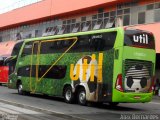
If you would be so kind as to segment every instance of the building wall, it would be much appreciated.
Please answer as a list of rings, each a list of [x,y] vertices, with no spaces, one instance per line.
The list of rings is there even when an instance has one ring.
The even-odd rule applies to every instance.
[[[83,0],[70,0],[66,2],[65,0],[43,0],[43,1],[30,5],[26,7],[21,8],[13,10],[13,11],[6,13],[0,15],[0,27],[6,27],[11,25],[15,25],[17,24],[26,22],[40,19],[45,18],[50,16],[61,15],[66,13],[75,12],[77,12],[76,13],[84,10],[85,9],[97,6],[100,6],[108,3],[118,1],[116,0],[89,0],[84,2]]]
[[[56,31],[61,31],[64,27],[65,29],[64,33],[70,33],[78,23],[79,25],[79,31],[82,31],[84,27],[85,27],[89,24],[90,27],[86,30],[92,30],[97,23],[101,22],[102,26],[98,29],[104,28],[115,20],[115,16],[122,19],[124,26],[133,26],[136,28],[142,29],[153,32],[156,38],[156,49],[157,53],[160,53],[160,37],[159,33],[160,25],[160,0],[139,0],[136,2],[138,0],[95,0],[84,2],[81,0],[71,0],[67,2],[63,0],[44,0],[44,1],[25,7],[0,15],[1,19],[0,20],[0,41],[18,40],[19,39],[34,37],[49,35],[53,35],[53,32],[49,32],[51,27],[54,28],[56,27]]]

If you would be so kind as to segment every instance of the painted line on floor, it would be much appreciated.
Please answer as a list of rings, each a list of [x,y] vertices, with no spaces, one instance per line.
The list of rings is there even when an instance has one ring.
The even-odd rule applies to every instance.
[[[26,109],[30,109],[35,111],[40,112],[47,114],[49,114],[53,115],[57,117],[64,118],[72,120],[87,120],[89,119],[79,117],[72,115],[68,115],[62,112],[52,111],[49,110],[36,107],[27,105],[14,102],[5,100],[4,99],[0,99],[0,102],[7,104],[13,105],[19,107],[25,108]]]
[[[159,104],[160,106],[160,103],[158,102],[150,102],[148,103],[155,104]]]

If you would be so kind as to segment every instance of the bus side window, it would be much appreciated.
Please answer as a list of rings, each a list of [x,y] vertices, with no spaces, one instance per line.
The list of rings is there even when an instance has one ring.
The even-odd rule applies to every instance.
[[[105,33],[103,36],[103,40],[105,41],[104,43],[105,47],[104,45],[104,50],[109,50],[113,48],[114,47],[115,39],[116,41],[117,32],[107,32],[109,33]]]
[[[103,51],[105,46],[105,41],[102,39],[98,38],[96,39],[92,39],[90,46],[92,52],[95,51]]]
[[[56,41],[44,42],[41,43],[40,53],[43,54],[58,53],[64,53],[74,42],[74,40],[70,39],[72,40],[60,40]]]
[[[90,44],[90,48],[92,52],[99,51],[103,51],[112,49],[114,46],[115,41],[116,37],[116,34],[118,33],[114,32],[107,32],[109,33],[94,34],[93,34],[91,38],[92,38]]]
[[[46,41],[45,43],[45,41],[41,43],[40,52],[42,54],[48,54],[60,52],[61,51],[57,51],[59,50],[59,46],[57,46],[61,44],[60,43],[59,41]],[[59,43],[58,44],[58,42],[59,42]]]
[[[50,69],[52,70],[50,70],[45,74],[44,78],[59,79],[63,79],[65,77],[67,68],[67,65],[55,65]],[[47,65],[46,66],[42,65],[44,66],[39,66],[39,74],[38,72],[39,75],[37,76],[42,77],[46,71],[51,67]]]
[[[11,56],[13,56],[18,55],[20,50],[23,43],[23,41],[22,41],[18,43],[14,46]]]
[[[33,44],[33,48],[35,48],[33,50],[33,54],[36,55],[38,51],[38,43],[34,43],[36,44]]]
[[[90,36],[80,36],[79,35],[78,40],[74,46],[72,47],[71,52],[90,52]]]
[[[112,49],[114,46],[114,45],[116,38],[117,32],[106,32],[106,33],[87,35],[80,36],[79,35],[78,40],[74,46],[72,47],[71,52],[92,52],[103,51]]]
[[[56,51],[57,50],[56,52],[62,53],[66,51],[67,49],[68,48],[64,48],[64,40],[61,40],[56,42],[57,47]]]
[[[64,50],[70,49],[69,48],[75,41],[71,39],[72,40],[64,40],[62,46]],[[69,51],[70,53],[71,48]]]
[[[73,40],[64,40],[63,43],[63,47],[67,47],[67,48],[71,46],[75,41]]]
[[[9,67],[9,74],[13,73],[15,69],[16,61],[16,59],[12,59],[14,60],[9,61],[9,63],[7,63]]]
[[[33,42],[29,42],[27,43],[26,43],[23,49],[22,55],[21,56],[23,57],[29,55],[33,54],[32,53],[32,46]]]

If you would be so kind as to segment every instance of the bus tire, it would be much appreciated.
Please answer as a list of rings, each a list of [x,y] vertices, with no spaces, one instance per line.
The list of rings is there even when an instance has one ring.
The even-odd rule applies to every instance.
[[[79,104],[84,106],[84,104],[85,106],[87,102],[86,99],[86,92],[84,88],[80,88],[78,91],[78,96],[77,94],[78,100],[78,102]]]
[[[109,105],[114,107],[115,106],[116,106],[120,103],[116,102],[109,102]]]
[[[72,91],[72,88],[69,86],[67,86],[64,90],[64,98],[66,103],[73,103],[74,99],[74,95]]]
[[[19,95],[23,95],[24,93],[22,89],[23,89],[22,83],[20,81],[17,86],[18,93]]]

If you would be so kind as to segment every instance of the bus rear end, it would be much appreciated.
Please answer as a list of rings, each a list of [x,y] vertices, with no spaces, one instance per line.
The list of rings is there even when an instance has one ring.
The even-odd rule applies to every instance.
[[[7,84],[8,82],[8,65],[7,67],[4,63],[4,58],[2,57],[0,57],[0,84]]]
[[[119,73],[115,78],[117,78],[116,79],[113,86],[113,92],[112,101],[115,102],[129,102],[133,103],[142,102],[142,103],[151,101],[152,97],[154,81],[155,65],[155,58],[156,54],[155,49],[155,44],[154,37],[152,33],[140,30],[127,30],[127,28],[124,32],[124,45],[122,48],[122,55],[121,53],[122,58],[121,63],[122,67]]]

